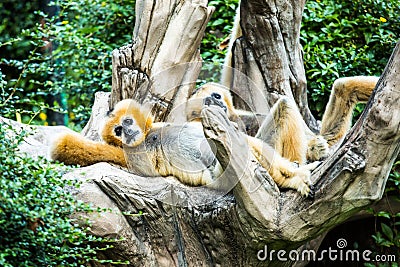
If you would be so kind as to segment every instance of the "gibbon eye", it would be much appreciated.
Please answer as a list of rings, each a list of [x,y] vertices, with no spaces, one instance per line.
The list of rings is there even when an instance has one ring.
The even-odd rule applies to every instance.
[[[219,100],[223,97],[218,93],[215,93],[215,92],[211,94],[211,98],[212,97],[215,99]]]
[[[114,128],[115,135],[119,137],[122,135],[122,128],[123,130],[122,126],[118,126]]]
[[[125,125],[129,126],[133,124],[133,119],[129,118],[125,118],[122,123],[124,125]]]

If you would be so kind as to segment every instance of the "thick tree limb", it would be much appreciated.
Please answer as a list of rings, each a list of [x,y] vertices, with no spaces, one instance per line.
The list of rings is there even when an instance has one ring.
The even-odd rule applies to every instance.
[[[258,97],[247,93],[253,91],[254,86],[263,91],[270,107],[274,104],[280,95],[284,95],[294,98],[306,122],[312,130],[317,130],[318,126],[308,107],[307,94],[307,86],[302,55],[302,48],[299,41],[301,22],[305,1],[274,1],[242,0],[240,8],[241,14],[241,25],[243,37],[237,40],[233,53],[234,68],[238,70],[234,76],[233,92],[240,92],[239,96],[246,96],[243,100],[251,106],[252,110],[261,113],[260,105],[251,105],[257,102]],[[256,81],[255,84],[244,84],[240,73],[245,73],[250,80]],[[243,106],[240,100],[235,100],[239,107]],[[262,80],[262,84],[258,83]]]
[[[136,99],[141,103],[148,102],[152,103],[158,119],[164,121],[183,121],[187,118],[181,114],[180,104],[185,102],[189,94],[194,88],[201,66],[201,59],[199,55],[199,47],[206,26],[214,9],[207,6],[207,1],[184,0],[162,1],[150,1],[138,0],[136,4],[136,21],[132,44],[113,51],[113,67],[111,107],[117,102],[123,99],[130,98]]]

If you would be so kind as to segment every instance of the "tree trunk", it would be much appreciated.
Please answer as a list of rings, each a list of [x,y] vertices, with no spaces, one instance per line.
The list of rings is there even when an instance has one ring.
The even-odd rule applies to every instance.
[[[110,106],[113,107],[115,103],[123,99],[130,98],[136,99],[141,103],[151,103],[159,121],[183,122],[186,118],[180,108],[194,88],[201,66],[199,47],[207,24],[215,8],[207,7],[207,0],[193,0],[151,1],[137,0],[136,5],[136,21],[132,44],[113,51],[112,57],[113,63],[112,92]]]
[[[400,51],[397,47],[363,115],[339,149],[313,173],[313,180],[316,186],[316,196],[314,200],[306,199],[292,191],[280,191],[264,169],[255,163],[243,137],[218,108],[210,107],[203,109],[205,134],[218,145],[217,157],[225,168],[226,179],[238,180],[231,196],[202,188],[188,188],[177,183],[156,178],[147,180],[137,177],[127,180],[114,179],[108,175],[95,182],[114,202],[122,212],[135,213],[142,211],[144,215],[137,217],[126,217],[138,244],[146,244],[145,252],[130,260],[136,264],[151,265],[155,263],[164,266],[175,265],[184,266],[213,265],[232,266],[287,266],[294,262],[273,260],[261,261],[256,255],[266,246],[271,250],[303,250],[307,241],[314,239],[317,247],[323,234],[381,198],[390,169],[399,151],[399,86]],[[254,111],[264,113],[265,105],[274,103],[280,94],[295,98],[308,125],[315,131],[318,127],[307,106],[306,85],[299,34],[304,1],[266,1],[248,0],[241,3],[243,37],[237,40],[234,52],[234,66],[243,72],[235,77],[233,91],[241,96],[246,95],[245,104]],[[112,103],[128,96],[143,102],[156,98],[163,108],[159,120],[173,120],[170,112],[177,103],[187,98],[192,88],[167,91],[171,88],[178,88],[186,69],[167,73],[166,80],[173,80],[165,86],[155,82],[150,86],[140,88],[136,79],[127,79],[126,73],[131,69],[141,74],[145,82],[159,79],[154,70],[159,72],[176,66],[175,54],[166,52],[161,48],[168,43],[192,44],[179,49],[181,62],[190,61],[197,57],[200,38],[195,41],[183,41],[196,29],[196,37],[201,36],[211,10],[188,1],[184,4],[193,10],[180,9],[186,16],[181,17],[162,4],[157,8],[149,2],[144,6],[139,1],[137,5],[138,16],[133,45],[113,52],[114,64]],[[193,24],[182,31],[157,35],[152,26],[154,14],[161,14],[160,21],[171,21],[175,18],[182,18],[195,13],[202,10],[197,27]],[[190,84],[194,84],[198,71],[197,64],[195,70],[186,75]],[[255,83],[240,79],[247,74]],[[124,49],[135,52],[124,53]]]
[[[294,264],[292,260],[280,261],[265,254],[263,250],[284,250],[287,254],[291,251],[317,247],[324,233],[379,200],[382,196],[388,175],[400,148],[400,48],[398,44],[363,114],[339,148],[313,172],[312,178],[316,188],[315,199],[308,199],[291,190],[280,190],[265,170],[254,159],[243,136],[220,109],[213,106],[204,108],[202,112],[205,135],[217,145],[217,158],[225,168],[225,179],[238,181],[230,194],[201,187],[188,187],[171,178],[148,178],[129,174],[125,170],[103,163],[72,171],[66,177],[77,177],[84,181],[83,186],[74,192],[78,198],[104,208],[110,208],[110,212],[85,215],[93,221],[92,232],[97,235],[124,238],[102,254],[106,258],[116,260],[130,260],[129,266],[288,266]],[[153,103],[160,121],[184,121],[180,107],[192,91],[200,69],[199,46],[204,31],[213,9],[206,6],[207,1],[194,1],[174,0],[170,1],[140,0],[136,2],[136,22],[132,44],[113,51],[113,82],[111,96],[98,94],[91,120],[83,133],[91,139],[99,139],[97,126],[108,107],[125,98],[133,98],[139,101]],[[304,1],[273,1],[241,0],[243,37],[236,42],[234,60],[237,67],[257,81],[260,90],[244,86],[247,95],[246,104],[256,111],[263,111],[264,105],[273,103],[279,94],[295,98],[307,123],[314,129],[318,127],[307,107],[306,84],[299,40],[299,31]],[[266,101],[251,96],[259,91]]]
[[[306,122],[312,130],[316,131],[318,126],[308,107],[307,95],[306,91],[307,86],[300,42],[300,28],[305,1],[276,1],[242,0],[240,9],[241,13],[241,26],[244,36],[236,41],[233,51],[233,59],[235,71],[233,86],[232,90],[243,99],[236,99],[236,104],[240,107],[246,107],[240,102],[244,101],[253,111],[262,113],[265,108],[265,102],[272,106],[280,96],[284,95],[294,98]],[[255,94],[254,91],[261,91],[264,97],[260,98],[259,94]],[[267,99],[262,102],[258,99]]]

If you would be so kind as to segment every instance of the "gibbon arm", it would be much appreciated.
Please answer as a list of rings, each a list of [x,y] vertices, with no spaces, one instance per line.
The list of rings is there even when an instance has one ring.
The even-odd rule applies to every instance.
[[[379,77],[371,76],[356,76],[354,77],[350,77],[340,78],[335,81],[332,88],[331,95],[322,119],[322,124],[320,133],[327,141],[330,146],[334,145],[341,140],[351,127],[352,114],[355,106],[358,102],[367,102],[379,79]]]
[[[66,133],[61,135],[53,142],[53,146],[51,148],[51,158],[69,165],[75,165],[86,166],[101,162],[107,162],[116,164],[126,168],[127,166],[124,153],[122,148],[113,146],[105,143],[91,141],[76,133]]]

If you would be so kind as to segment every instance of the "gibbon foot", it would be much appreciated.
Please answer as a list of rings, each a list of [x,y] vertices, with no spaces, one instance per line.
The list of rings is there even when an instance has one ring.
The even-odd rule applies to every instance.
[[[286,178],[281,186],[287,188],[289,188],[296,189],[301,195],[309,197],[313,197],[314,196],[314,192],[312,190],[313,187],[312,182],[310,178],[311,174],[309,170],[304,169],[300,167],[293,171],[290,178]]]
[[[314,189],[311,179],[311,171],[319,166],[320,162],[317,161],[310,164],[304,165],[297,168],[288,168],[284,167],[284,168],[280,170],[281,174],[286,177],[276,182],[283,188],[287,188],[296,189],[302,195],[310,198],[314,198],[314,193],[313,189]]]
[[[312,162],[326,159],[329,155],[329,146],[327,141],[324,137],[320,135],[315,136],[309,140],[307,149],[307,153],[306,157],[309,162]]]

